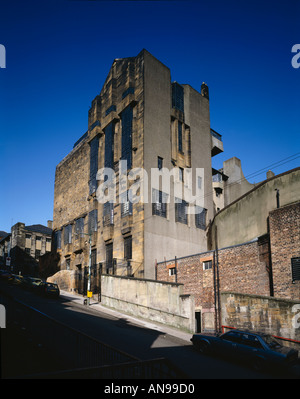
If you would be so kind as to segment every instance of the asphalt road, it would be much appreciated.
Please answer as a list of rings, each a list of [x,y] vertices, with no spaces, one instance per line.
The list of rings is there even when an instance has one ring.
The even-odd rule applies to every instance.
[[[0,290],[7,291],[13,294],[16,298],[63,323],[107,344],[130,354],[142,360],[154,359],[163,357],[168,359],[192,379],[249,379],[286,378],[286,375],[278,376],[255,372],[245,365],[236,363],[223,359],[202,355],[194,350],[191,343],[178,337],[163,332],[158,329],[148,328],[142,323],[112,314],[94,309],[93,306],[88,307],[62,296],[58,299],[44,298],[14,286],[10,286],[0,280]]]

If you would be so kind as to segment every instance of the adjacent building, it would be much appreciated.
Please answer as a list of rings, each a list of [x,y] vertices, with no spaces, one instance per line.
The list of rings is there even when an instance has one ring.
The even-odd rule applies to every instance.
[[[144,49],[136,57],[115,59],[101,91],[93,100],[88,115],[88,130],[75,144],[73,149],[56,167],[55,180],[53,225],[56,251],[60,254],[59,266],[61,270],[77,270],[80,277],[91,261],[93,273],[99,268],[106,273],[155,279],[155,263],[175,255],[182,256],[207,250],[206,226],[215,214],[211,193],[212,189],[212,176],[211,157],[223,151],[222,136],[210,128],[209,99],[208,86],[203,83],[199,91],[188,85],[172,81],[170,69]],[[197,189],[197,202],[188,200],[184,190],[192,187],[192,196]],[[98,173],[102,168],[108,169],[116,180]]]
[[[220,322],[220,295],[227,292],[274,298],[286,301],[300,301],[300,168],[296,168],[278,175],[268,172],[267,179],[256,185],[222,209],[215,215],[208,228],[208,251],[191,254],[185,257],[175,258],[175,256],[157,264],[157,279],[163,281],[184,283],[184,293],[195,295],[195,316],[199,330],[214,330]],[[247,317],[247,309],[242,309],[245,313],[245,324],[250,321]],[[261,317],[267,317],[263,312],[261,308]],[[278,319],[278,326],[283,322]]]
[[[40,256],[51,252],[52,234],[52,221],[48,221],[48,225],[46,226],[39,224],[27,226],[23,223],[16,223],[11,229],[11,233],[6,235],[0,242],[0,252],[3,267],[7,268],[16,274],[29,275],[34,275],[38,274],[38,265]]]

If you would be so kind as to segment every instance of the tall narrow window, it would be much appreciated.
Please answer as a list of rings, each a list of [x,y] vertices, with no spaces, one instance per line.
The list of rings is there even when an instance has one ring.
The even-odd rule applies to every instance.
[[[64,232],[64,243],[65,245],[68,244],[72,243],[72,225],[70,224],[66,226],[65,225]]]
[[[93,232],[97,231],[98,215],[98,211],[96,208],[89,213],[88,224],[88,230],[89,234],[93,233]]]
[[[113,268],[113,244],[111,243],[106,245],[106,272],[108,275]]]
[[[179,122],[178,120],[178,151],[182,152],[183,151],[182,140],[182,122]]]
[[[76,220],[75,225],[75,232],[76,236],[75,238],[77,239],[81,237],[82,237],[82,236],[84,232],[84,218],[80,218]]]
[[[129,195],[129,191],[124,192],[126,193],[121,194],[121,217],[124,217],[128,215],[132,215],[133,209],[132,203],[129,198],[128,193]]]
[[[103,206],[103,226],[109,226],[114,224],[114,204],[109,202],[106,202]]]
[[[113,169],[114,151],[114,125],[115,124],[111,123],[104,129],[105,135],[105,167]]]
[[[205,230],[206,226],[206,219],[207,209],[197,206],[195,206],[195,226],[198,228]]]
[[[186,224],[188,223],[187,214],[187,210],[188,204],[186,201],[175,198],[175,218],[176,222],[180,222],[181,223]]]
[[[97,182],[96,178],[98,167],[98,153],[99,141],[98,136],[91,141],[90,146],[90,171],[89,190],[89,194],[93,194],[96,191],[97,187]]]
[[[55,249],[61,249],[61,230],[54,232],[54,245]]]
[[[129,260],[133,259],[132,258],[132,237],[130,236],[125,238],[124,239],[124,259]]]
[[[176,82],[172,83],[172,108],[175,108],[183,112],[184,112],[184,88]]]
[[[132,121],[133,115],[132,108],[129,106],[123,111],[121,115],[122,125],[122,160],[126,160],[127,162],[127,168],[131,170],[132,164]]]
[[[163,158],[159,157],[158,158],[158,168],[160,171],[163,167]]]
[[[168,195],[159,190],[153,189],[152,192],[152,215],[156,215],[167,218],[167,201]]]

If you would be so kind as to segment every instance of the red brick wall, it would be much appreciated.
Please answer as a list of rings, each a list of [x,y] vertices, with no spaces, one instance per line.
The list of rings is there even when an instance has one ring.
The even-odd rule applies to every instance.
[[[241,293],[264,295],[270,295],[270,290],[268,268],[267,263],[261,253],[261,246],[259,241],[218,250],[220,291],[233,291]],[[194,295],[195,299],[195,307],[205,309],[214,308],[214,273],[213,269],[203,270],[203,260],[214,259],[214,251],[209,252],[178,259],[164,262],[157,265],[157,279],[172,282],[176,282],[176,275],[169,276],[169,267],[175,267],[177,263],[177,282],[184,284],[184,293]]]
[[[271,211],[269,217],[270,240],[271,244],[274,296],[276,297],[294,299],[300,299],[300,281],[292,282],[291,263],[291,258],[296,257],[300,257],[300,202],[299,202]]]

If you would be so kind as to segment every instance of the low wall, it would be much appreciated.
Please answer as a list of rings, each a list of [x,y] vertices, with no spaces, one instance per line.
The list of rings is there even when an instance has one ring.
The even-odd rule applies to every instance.
[[[243,294],[231,292],[221,292],[222,321],[222,325],[237,328],[263,332],[279,337],[287,339],[286,343],[295,346],[298,351],[300,348],[300,300],[296,301],[265,296],[260,296],[247,294]],[[298,343],[293,344],[293,341],[298,341]]]
[[[195,332],[195,312],[194,297],[190,295],[183,295],[183,285],[152,280],[131,278],[118,276],[101,275],[101,303],[104,305],[132,315],[154,321],[191,332]]]
[[[74,270],[60,270],[52,276],[47,278],[47,281],[50,282],[58,284],[59,288],[62,290],[71,291],[71,292],[75,290],[76,286],[76,271]]]

